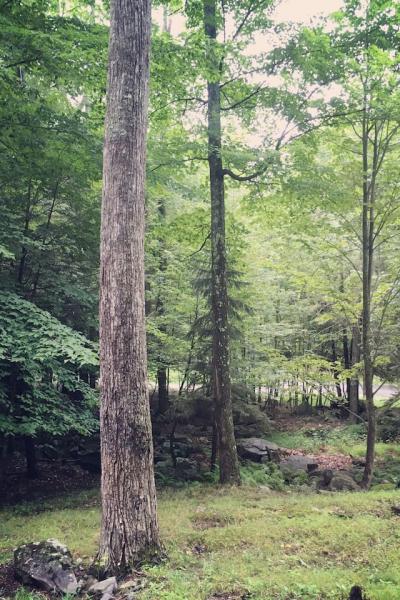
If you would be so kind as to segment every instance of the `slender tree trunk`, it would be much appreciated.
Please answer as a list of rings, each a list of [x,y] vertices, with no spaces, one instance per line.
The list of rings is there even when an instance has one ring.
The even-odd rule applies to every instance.
[[[208,39],[207,56],[212,76],[207,84],[208,96],[208,156],[210,179],[211,211],[212,295],[213,336],[212,355],[213,394],[215,405],[215,416],[218,434],[218,445],[220,476],[221,483],[240,484],[240,476],[233,422],[229,357],[228,314],[225,231],[224,179],[221,152],[221,110],[219,74],[220,70],[220,62],[216,50],[217,27],[216,0],[204,0],[204,29]]]
[[[340,383],[339,378],[338,372],[335,365],[334,370],[334,375],[336,390],[338,398],[342,399],[342,391]],[[331,343],[332,347],[332,363],[336,363],[337,359],[336,344],[334,340],[333,339]]]
[[[24,225],[23,234],[26,236],[29,230],[31,215],[30,213],[31,209],[31,191],[32,185],[30,179],[28,186],[27,196],[25,208]],[[28,253],[27,247],[23,245],[21,249],[21,254],[18,266],[17,275],[17,279],[18,285],[22,287],[23,283],[25,268],[26,261]]]
[[[58,191],[60,183],[60,180],[57,180],[54,188],[52,197],[52,201],[48,215],[45,228],[44,233],[42,240],[42,244],[45,245],[50,228],[50,226],[56,203],[57,199]],[[38,287],[41,271],[42,266],[40,260],[33,280],[32,291],[31,289],[30,300],[32,301],[35,299]]]
[[[158,413],[163,414],[168,410],[169,406],[169,398],[167,380],[167,370],[165,366],[160,366],[157,371],[158,395]]]
[[[157,376],[158,386],[158,413],[163,414],[169,409],[169,396],[167,372],[167,366],[163,357],[159,355],[158,360]],[[161,197],[158,204],[158,212],[161,226],[161,236],[159,240],[159,268],[164,280],[164,275],[167,269],[167,264],[165,248],[165,236],[164,231],[166,215],[166,207],[164,198]],[[163,288],[161,286],[158,292],[157,305],[157,312],[160,317],[163,317],[165,312],[164,307]],[[168,10],[167,6],[163,4],[163,31],[169,34]],[[161,322],[160,331],[166,333],[166,326]]]
[[[375,166],[375,155],[373,160],[371,180],[369,176],[368,146],[370,129],[367,110],[368,100],[365,91],[364,102],[363,125],[363,196],[362,219],[362,251],[363,255],[362,262],[363,295],[362,322],[362,342],[364,373],[364,389],[367,412],[368,427],[367,438],[366,461],[362,481],[362,486],[368,489],[371,483],[373,472],[375,455],[376,421],[373,392],[374,369],[372,355],[371,324],[371,291],[373,260],[374,228],[374,188]]]
[[[215,470],[217,457],[218,441],[218,434],[215,419],[213,416],[212,433],[211,458],[210,459],[210,469],[212,473]]]
[[[351,365],[350,354],[349,341],[348,337],[347,332],[348,331],[344,330],[343,335],[343,356],[344,368],[349,371]],[[350,393],[350,379],[348,376],[346,379],[346,394],[347,400],[349,403]]]
[[[181,396],[184,388],[185,384],[187,384],[187,389],[189,384],[188,382],[195,344],[196,333],[194,325],[198,319],[199,301],[199,297],[197,294],[196,299],[196,304],[195,311],[193,319],[193,324],[191,333],[191,337],[190,346],[187,358],[185,370],[178,392],[178,396]]]
[[[349,406],[351,422],[356,423],[358,422],[357,416],[359,411],[359,381],[358,377],[350,377],[349,402]],[[352,330],[351,351],[351,367],[360,362],[361,355],[360,348],[361,341],[360,340],[360,333],[359,324],[353,326]]]
[[[39,475],[37,467],[37,462],[35,442],[32,437],[28,436],[24,438],[25,451],[27,475],[28,479],[36,479]]]
[[[111,13],[107,106],[105,131],[102,217],[101,234],[100,336],[101,391],[102,523],[98,562],[107,573],[125,573],[139,561],[151,559],[160,552],[153,464],[153,448],[147,382],[147,366],[144,307],[144,192],[150,33],[150,0],[112,0]]]

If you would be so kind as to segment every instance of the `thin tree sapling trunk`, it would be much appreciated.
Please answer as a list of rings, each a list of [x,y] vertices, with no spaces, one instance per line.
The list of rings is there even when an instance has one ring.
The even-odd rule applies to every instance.
[[[35,440],[31,436],[26,436],[24,439],[27,475],[28,479],[37,479],[39,476],[37,465],[37,461]]]
[[[374,187],[376,172],[375,144],[371,168],[371,177],[369,173],[369,155],[368,150],[371,127],[368,114],[368,92],[364,83],[364,101],[362,131],[363,189],[362,222],[362,343],[364,374],[364,391],[366,404],[368,425],[367,438],[366,461],[362,481],[362,486],[367,489],[370,487],[373,473],[375,454],[376,424],[373,389],[374,368],[372,354],[371,323],[371,290],[374,248]]]
[[[358,377],[351,376],[350,380],[349,395],[349,402],[350,418],[352,423],[358,423],[359,401],[359,381]],[[352,330],[351,351],[351,365],[352,367],[361,361],[360,340],[360,333],[359,324],[353,326]]]

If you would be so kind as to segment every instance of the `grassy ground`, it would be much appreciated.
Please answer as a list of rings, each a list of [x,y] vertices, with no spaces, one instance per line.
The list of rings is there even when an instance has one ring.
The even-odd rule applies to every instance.
[[[246,593],[252,600],[331,599],[346,598],[352,584],[361,584],[371,600],[398,600],[400,596],[400,519],[392,514],[390,507],[399,497],[399,491],[373,491],[368,493],[334,494],[278,493],[256,488],[226,489],[196,486],[181,490],[161,492],[159,500],[161,532],[170,559],[160,566],[147,569],[147,587],[137,598],[141,600],[204,600],[223,592],[238,592],[237,599]],[[54,537],[66,543],[76,556],[88,561],[96,549],[99,526],[99,511],[97,493],[91,492],[53,501],[49,504],[21,506],[12,510],[3,510],[0,516],[0,563],[10,559],[13,547],[23,542]]]
[[[391,505],[400,503],[400,489],[393,489],[400,479],[400,446],[396,444],[378,444],[375,486],[369,493],[315,493],[298,481],[295,487],[285,487],[281,474],[276,468],[249,466],[243,470],[244,486],[238,490],[195,484],[183,489],[165,490],[159,493],[159,510],[162,535],[169,558],[163,565],[146,569],[146,588],[134,598],[140,600],[274,600],[347,600],[350,587],[356,583],[364,588],[370,600],[400,600],[400,519],[391,512]],[[12,558],[12,549],[20,543],[54,537],[67,544],[76,557],[89,564],[97,549],[100,517],[98,493],[94,490],[34,504],[21,504],[14,508],[0,511],[0,564]],[[362,426],[334,425],[323,422],[307,423],[288,432],[275,432],[269,437],[285,448],[301,448],[311,453],[340,453],[363,456],[365,449],[365,432]],[[34,596],[21,590],[15,600],[33,600]],[[281,492],[265,489],[265,483]]]
[[[366,439],[366,433],[362,425],[341,425],[333,428],[322,424],[319,428],[301,427],[297,431],[283,432],[274,432],[268,436],[270,440],[276,442],[279,446],[292,449],[301,448],[311,453],[316,453],[321,451],[331,453],[339,452],[345,454],[350,454],[355,457],[362,457],[365,455]],[[400,445],[397,443],[389,443],[377,442],[375,447],[377,459],[391,455],[400,458]]]

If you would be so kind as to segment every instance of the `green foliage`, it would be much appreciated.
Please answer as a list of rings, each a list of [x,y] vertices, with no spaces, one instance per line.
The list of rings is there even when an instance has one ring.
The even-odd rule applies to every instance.
[[[43,600],[43,595],[39,593],[33,592],[23,587],[20,587],[17,591],[14,597],[14,600]]]
[[[247,486],[266,486],[273,490],[282,491],[285,489],[285,482],[281,471],[278,466],[273,463],[268,463],[261,465],[249,462],[241,468],[241,479],[243,484]]]
[[[75,332],[41,309],[11,293],[1,293],[0,299],[0,432],[4,435],[23,435],[36,436],[43,432],[57,436],[73,431],[86,435],[96,429],[95,408],[97,403],[95,390],[87,383],[90,372],[96,373],[98,362],[96,347],[79,333]]]

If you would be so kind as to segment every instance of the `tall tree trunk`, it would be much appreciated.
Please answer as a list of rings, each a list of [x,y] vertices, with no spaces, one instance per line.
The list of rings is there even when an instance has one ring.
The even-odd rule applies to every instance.
[[[152,558],[160,552],[153,464],[153,448],[147,382],[147,366],[144,307],[144,192],[150,35],[150,0],[112,0],[111,13],[107,104],[105,131],[101,247],[100,324],[101,406],[102,510],[102,526],[98,561],[105,571],[113,574],[126,572],[139,561]]]
[[[207,58],[212,76],[207,84],[208,98],[208,156],[210,179],[211,213],[212,305],[213,327],[212,362],[213,392],[215,407],[215,416],[218,434],[218,445],[220,476],[221,483],[240,484],[240,476],[233,422],[229,357],[228,314],[225,231],[224,179],[221,152],[221,109],[219,76],[220,70],[220,62],[216,49],[217,27],[216,0],[204,0],[204,26],[205,34],[208,39]]]
[[[362,309],[362,342],[364,373],[364,389],[368,422],[366,460],[362,481],[362,486],[368,489],[371,483],[373,473],[375,453],[376,421],[373,392],[374,369],[372,355],[371,324],[371,292],[373,257],[374,231],[374,183],[376,163],[375,150],[373,159],[371,180],[369,176],[369,167],[368,152],[370,128],[367,109],[368,105],[367,92],[365,83],[364,92],[364,105],[362,134],[363,176],[362,237],[362,278],[363,282]]]
[[[158,359],[157,372],[158,394],[158,413],[163,414],[169,409],[169,396],[167,372],[167,366],[163,357],[159,355]],[[167,271],[167,264],[165,248],[165,236],[164,232],[166,213],[166,206],[164,198],[161,196],[158,205],[158,211],[161,227],[161,234],[158,245],[160,254],[159,263],[160,272],[163,274]],[[165,312],[164,307],[163,289],[162,285],[158,292],[157,303],[157,312],[160,317],[163,317]],[[163,5],[163,32],[169,33],[168,9],[167,5]],[[165,324],[161,322],[160,331],[167,334]],[[162,279],[164,280],[164,275]]]

